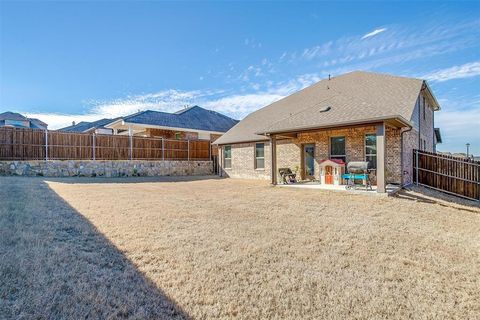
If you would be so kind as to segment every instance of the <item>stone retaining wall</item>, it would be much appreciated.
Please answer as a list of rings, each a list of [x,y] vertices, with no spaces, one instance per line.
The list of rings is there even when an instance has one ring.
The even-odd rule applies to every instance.
[[[130,161],[126,160],[106,161],[78,160],[51,160],[47,161],[39,160],[33,161],[0,161],[0,175],[34,176],[57,177],[74,177],[79,176],[94,177],[98,176],[105,177],[149,176],[169,176],[202,175],[208,175],[212,174],[212,161],[148,161],[136,160]]]

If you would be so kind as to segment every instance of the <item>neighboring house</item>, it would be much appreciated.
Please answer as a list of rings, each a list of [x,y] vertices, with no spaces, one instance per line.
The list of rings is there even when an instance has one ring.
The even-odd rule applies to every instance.
[[[72,125],[64,128],[59,129],[58,131],[68,132],[81,133],[85,133],[108,134],[113,134],[113,129],[104,127],[105,125],[111,123],[115,121],[120,118],[110,119],[105,118],[103,119],[92,122],[87,122],[83,121],[78,123],[79,124],[72,123]]]
[[[221,147],[221,159],[222,173],[231,177],[269,179],[276,185],[278,178],[278,168],[288,167],[293,170],[298,167],[301,179],[320,180],[320,164],[327,159],[341,160],[346,163],[353,161],[369,161],[372,167],[376,169],[377,192],[385,192],[385,184],[392,183],[405,185],[412,183],[413,148],[434,152],[436,143],[441,141],[440,131],[434,128],[434,112],[440,109],[439,105],[427,83],[423,80],[366,72],[356,71],[319,82],[250,114],[215,142]]]
[[[43,130],[47,129],[48,125],[40,120],[35,118],[28,118],[18,113],[11,112],[7,111],[7,112],[0,113],[0,127],[11,127],[24,128],[39,129],[43,129]]]
[[[115,134],[142,136],[149,137],[160,137],[170,139],[195,139],[214,140],[226,132],[239,122],[238,121],[217,112],[205,109],[198,106],[193,106],[174,113],[170,113],[147,110],[124,117],[122,117],[104,126],[113,130]]]

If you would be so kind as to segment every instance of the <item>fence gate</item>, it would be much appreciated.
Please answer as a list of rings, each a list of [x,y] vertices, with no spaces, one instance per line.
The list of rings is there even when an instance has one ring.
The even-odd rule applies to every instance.
[[[467,159],[418,150],[414,150],[413,158],[413,166],[414,180],[416,184],[424,186],[472,200],[480,201],[480,162]]]

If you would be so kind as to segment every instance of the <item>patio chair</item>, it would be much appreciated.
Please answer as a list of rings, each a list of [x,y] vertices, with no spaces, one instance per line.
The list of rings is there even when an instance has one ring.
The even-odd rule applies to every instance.
[[[296,174],[292,172],[293,171],[289,168],[279,168],[279,173],[281,177],[283,185],[284,184],[288,184],[297,182],[296,179]]]

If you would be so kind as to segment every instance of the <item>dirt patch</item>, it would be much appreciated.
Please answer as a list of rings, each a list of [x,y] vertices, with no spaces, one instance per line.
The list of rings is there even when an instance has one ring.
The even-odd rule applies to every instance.
[[[15,250],[26,239],[37,237],[46,230],[33,228],[30,232],[18,235],[16,231],[28,229],[42,202],[50,201],[41,212],[48,212],[48,221],[60,221],[70,228],[55,231],[51,236],[61,243],[68,243],[72,239],[89,239],[74,226],[84,220],[122,256],[150,283],[154,284],[163,301],[170,301],[168,310],[176,310],[181,315],[200,319],[219,318],[316,318],[455,318],[459,319],[474,318],[480,310],[480,209],[473,207],[468,211],[434,202],[343,193],[320,190],[273,188],[264,182],[226,179],[213,179],[188,181],[184,179],[149,180],[135,179],[88,180],[70,179],[47,182],[44,191],[26,198],[30,204],[15,211],[22,216],[9,223],[7,237],[3,237],[0,251]],[[29,193],[44,182],[40,179],[10,178],[1,183],[2,196],[7,195],[13,186],[20,192]],[[27,289],[16,287],[16,274],[10,275],[3,298],[20,307],[26,301],[18,297]],[[9,264],[10,269],[27,261],[41,261],[47,265],[53,263],[44,257],[52,248],[29,257],[28,249],[24,249],[28,259],[20,258]],[[89,272],[109,273],[101,255],[90,257]],[[51,272],[29,295],[39,295],[58,276]],[[101,251],[98,246],[71,247],[81,264],[88,257],[80,250]],[[79,280],[73,272],[60,278],[73,289]],[[53,203],[63,201],[74,210],[66,217]],[[103,304],[93,301],[83,309],[101,313]],[[11,220],[9,212],[1,209],[2,219]],[[134,302],[124,308],[135,314]],[[56,295],[71,294],[59,287]],[[17,206],[12,198],[8,197],[11,207]],[[38,194],[56,194],[50,198]],[[135,302],[142,306],[143,297]],[[102,286],[107,277],[97,283]],[[0,262],[3,271],[6,262]]]

